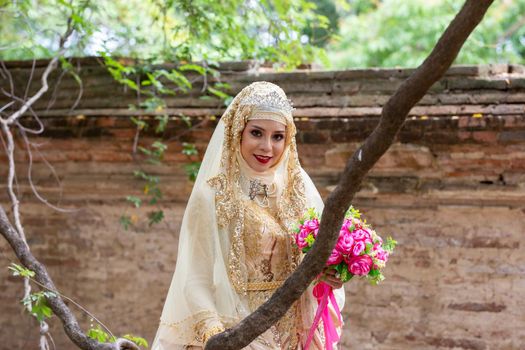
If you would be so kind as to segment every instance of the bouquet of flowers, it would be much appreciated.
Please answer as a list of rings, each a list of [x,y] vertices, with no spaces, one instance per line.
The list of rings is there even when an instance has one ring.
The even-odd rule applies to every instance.
[[[351,206],[347,211],[340,231],[338,240],[325,266],[337,270],[337,275],[343,283],[348,281],[354,276],[364,276],[374,285],[385,279],[382,271],[394,249],[397,242],[389,236],[385,242],[366,221],[362,219],[359,211]],[[329,302],[331,303],[341,321],[340,313],[331,287],[325,283],[321,279],[317,279],[313,292],[319,303],[318,309],[305,346],[307,350],[320,319],[323,319],[326,343],[326,349],[331,350],[333,342],[340,340],[327,308]],[[293,241],[303,253],[308,252],[314,244],[319,228],[319,216],[312,207],[300,221],[293,234]]]

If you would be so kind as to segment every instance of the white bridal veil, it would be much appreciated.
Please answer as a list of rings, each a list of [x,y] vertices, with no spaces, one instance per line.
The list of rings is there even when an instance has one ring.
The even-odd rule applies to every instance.
[[[240,146],[240,137],[249,116],[256,114],[262,119],[272,119],[277,112],[286,117],[286,144],[284,153],[278,163],[271,170],[271,174],[278,187],[278,217],[290,229],[308,207],[315,207],[321,214],[323,207],[323,202],[311,179],[301,167],[298,160],[295,139],[295,131],[291,110],[282,101],[288,102],[284,93],[278,86],[265,82],[256,82],[243,89],[234,99],[221,118],[210,140],[183,217],[180,234],[176,269],[167,296],[152,350],[171,350],[182,349],[188,345],[203,346],[206,338],[236,324],[250,313],[246,297],[247,280],[243,239],[243,207],[239,182],[240,165],[236,155]],[[344,294],[341,289],[335,292],[341,309],[344,302]],[[315,300],[310,298],[312,319],[316,306]],[[310,287],[305,293],[311,293]]]

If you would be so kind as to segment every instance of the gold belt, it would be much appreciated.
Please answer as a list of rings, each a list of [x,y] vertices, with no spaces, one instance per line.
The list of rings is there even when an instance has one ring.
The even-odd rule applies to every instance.
[[[279,287],[285,282],[283,281],[272,281],[270,282],[248,282],[247,285],[247,291],[261,291],[277,289]]]

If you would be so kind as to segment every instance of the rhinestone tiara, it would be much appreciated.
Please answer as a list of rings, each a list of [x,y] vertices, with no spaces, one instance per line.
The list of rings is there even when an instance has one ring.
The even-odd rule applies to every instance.
[[[294,109],[290,100],[285,97],[284,92],[280,93],[276,89],[280,89],[279,87],[270,83],[265,84],[259,84],[255,90],[240,102],[240,105],[254,105],[257,110],[265,110],[279,112],[291,115]]]

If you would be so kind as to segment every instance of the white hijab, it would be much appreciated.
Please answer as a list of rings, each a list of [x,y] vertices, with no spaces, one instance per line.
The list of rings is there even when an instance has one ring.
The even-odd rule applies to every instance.
[[[266,183],[275,182],[277,189],[278,217],[290,230],[307,208],[315,207],[320,214],[323,208],[323,202],[311,179],[301,167],[298,160],[295,139],[296,131],[292,116],[292,109],[283,91],[276,85],[266,82],[255,82],[244,88],[234,99],[221,118],[210,140],[183,217],[180,234],[176,269],[169,289],[152,350],[168,350],[183,349],[185,345],[203,346],[203,342],[210,336],[236,324],[250,313],[246,296],[247,277],[243,242],[241,237],[244,221],[242,199],[243,193],[239,181],[240,174],[260,178]],[[243,160],[239,160],[240,137],[248,119],[278,119],[286,123],[286,146],[280,161],[267,172],[254,174]]]

